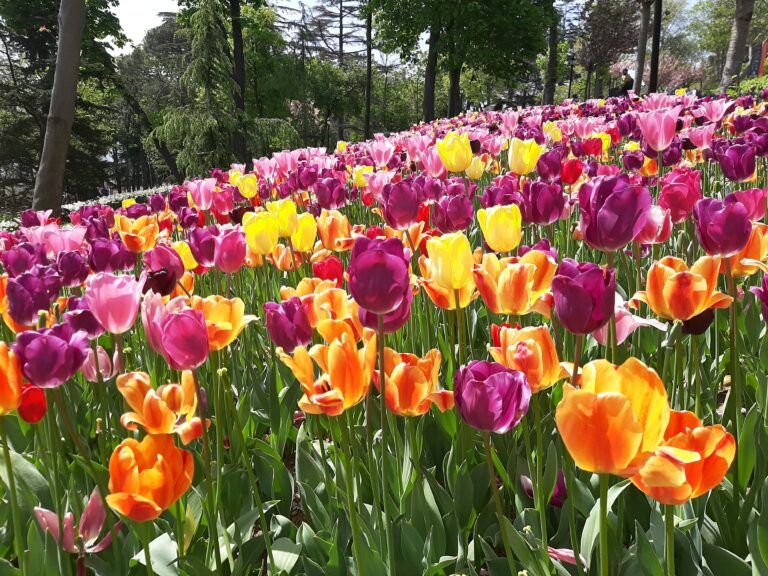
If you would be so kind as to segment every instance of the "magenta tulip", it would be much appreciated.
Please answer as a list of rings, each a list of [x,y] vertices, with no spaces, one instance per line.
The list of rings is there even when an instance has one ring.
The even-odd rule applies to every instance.
[[[143,284],[132,276],[126,275],[119,276],[109,273],[103,272],[90,277],[86,283],[85,297],[88,307],[104,329],[112,334],[122,334],[131,329],[135,322],[139,307]]]

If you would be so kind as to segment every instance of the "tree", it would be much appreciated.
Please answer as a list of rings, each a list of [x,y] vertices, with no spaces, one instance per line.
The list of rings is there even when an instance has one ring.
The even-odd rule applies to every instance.
[[[638,36],[637,55],[636,60],[634,82],[633,89],[638,95],[642,88],[642,83],[645,67],[645,63],[647,48],[648,33],[650,26],[650,22],[651,6],[655,0],[637,0],[640,5],[640,20]]]
[[[720,91],[725,92],[732,82],[740,76],[740,72],[744,56],[748,34],[754,11],[755,0],[735,0],[735,10],[728,48],[723,69],[722,77],[720,81]]]
[[[85,22],[86,7],[85,0],[62,0],[59,13],[59,37],[53,88],[46,125],[45,137],[39,167],[36,178],[32,205],[35,210],[53,210],[56,215],[60,213],[62,201],[66,160],[75,112],[81,44]]]
[[[558,55],[558,32],[560,24],[560,16],[554,4],[552,0],[548,8],[550,18],[548,36],[548,55],[542,104],[554,104],[555,89],[557,81]]]

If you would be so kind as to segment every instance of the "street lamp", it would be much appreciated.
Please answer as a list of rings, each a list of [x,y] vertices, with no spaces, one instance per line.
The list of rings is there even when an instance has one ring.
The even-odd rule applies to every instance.
[[[569,68],[568,98],[569,100],[571,97],[572,84],[573,78],[573,74],[575,62],[575,53],[573,47],[569,47],[567,54],[567,61]]]

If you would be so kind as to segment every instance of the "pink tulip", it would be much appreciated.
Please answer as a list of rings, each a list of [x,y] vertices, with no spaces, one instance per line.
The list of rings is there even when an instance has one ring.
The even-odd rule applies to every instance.
[[[422,163],[427,174],[434,178],[443,178],[446,174],[446,170],[443,164],[436,147],[433,146],[426,149],[422,154]]]
[[[243,174],[245,173],[246,169],[246,164],[233,163],[229,166],[231,170],[236,170]]]
[[[184,187],[190,194],[197,208],[205,211],[210,210],[213,199],[213,194],[218,180],[214,178],[203,179],[185,182]]]
[[[662,152],[668,148],[676,133],[676,127],[677,121],[681,108],[678,106],[669,110],[659,110],[638,115],[637,121],[643,136],[649,146],[654,150],[658,152]]]
[[[403,144],[408,154],[410,161],[419,162],[424,151],[432,143],[432,138],[428,136],[418,135],[403,139]]]
[[[265,157],[257,159],[253,159],[254,169],[260,178],[271,181],[273,181],[277,173],[279,166],[276,159],[269,159]]]
[[[710,100],[712,101],[702,102],[699,110],[706,119],[713,123],[719,122],[725,114],[728,102],[725,100]]]
[[[147,342],[155,352],[162,354],[162,326],[163,322],[167,316],[183,309],[186,304],[186,298],[182,295],[171,300],[166,304],[163,303],[163,297],[150,289],[144,296],[141,309],[142,324],[145,332]]]
[[[501,130],[502,134],[507,138],[511,137],[518,123],[519,118],[519,114],[510,110],[499,115],[502,123]]]
[[[177,370],[193,370],[199,367],[207,360],[209,345],[206,322],[202,312],[189,308],[185,308],[180,311],[166,316],[160,325],[162,354],[172,369]]]
[[[616,325],[616,339],[617,345],[621,344],[636,330],[641,327],[653,327],[663,331],[667,329],[666,324],[653,319],[646,319],[632,314],[620,294],[616,293],[615,307]],[[592,332],[592,336],[604,347],[608,340],[608,324]]]
[[[570,549],[559,549],[548,546],[548,555],[553,559],[572,565],[576,565],[576,557],[574,551]],[[583,556],[579,553],[579,560],[583,566],[587,565]]]
[[[672,226],[671,213],[669,209],[665,209],[657,205],[652,205],[647,214],[646,224],[640,232],[635,238],[634,241],[640,244],[661,244],[667,241],[671,234]]]
[[[375,141],[370,144],[369,148],[369,152],[377,168],[383,168],[387,166],[395,151],[395,146],[391,141],[387,140]]]
[[[701,150],[709,148],[714,135],[715,128],[716,128],[715,124],[708,124],[701,127],[687,129],[689,130],[686,133],[692,144]]]
[[[49,258],[53,258],[63,251],[82,251],[85,237],[87,230],[86,226],[76,226],[72,228],[61,228],[58,224],[53,223],[40,226],[21,228],[28,241],[34,244],[40,244],[44,246],[46,254]]]
[[[384,187],[391,182],[396,173],[393,171],[381,171],[379,172],[374,172],[364,173],[363,177],[367,180],[369,192],[378,200],[381,198],[381,194]]]
[[[223,228],[218,236],[215,236],[214,266],[222,272],[226,274],[232,274],[240,270],[245,260],[246,254],[246,246],[245,237],[242,229],[239,226],[231,228]]]
[[[675,98],[672,96],[665,93],[651,93],[646,96],[643,101],[645,111],[657,111],[669,108],[675,105]]]
[[[143,286],[143,282],[136,280],[133,276],[125,275],[118,276],[107,272],[101,272],[88,278],[86,286],[85,298],[89,308],[95,317],[107,332],[114,334],[122,334],[128,331],[134,325],[138,311]]]
[[[108,381],[119,373],[121,367],[119,364],[119,355],[116,349],[112,358],[110,358],[104,347],[98,346],[96,356],[92,348],[88,350],[85,361],[81,367],[81,371],[86,380],[90,382],[98,382],[98,372],[100,372],[103,381]],[[98,357],[98,367],[96,360]]]
[[[287,177],[291,172],[295,171],[298,166],[298,160],[302,150],[298,150],[277,152],[273,153],[273,158],[277,164],[278,168],[282,175]]]

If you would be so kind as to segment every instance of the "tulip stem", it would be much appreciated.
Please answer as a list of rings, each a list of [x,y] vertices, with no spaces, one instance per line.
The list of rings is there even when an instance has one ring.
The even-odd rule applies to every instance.
[[[353,536],[353,553],[355,562],[359,576],[365,576],[366,572],[366,566],[363,560],[362,547],[362,534],[360,529],[354,492],[352,466],[352,443],[350,431],[351,423],[349,416],[349,412],[345,410],[345,422],[339,427],[342,429],[343,441],[344,471],[348,509]]]
[[[386,472],[387,468],[386,458],[388,447],[388,425],[386,403],[386,377],[384,351],[385,347],[384,314],[378,314],[378,326],[377,343],[379,370],[380,392],[381,446],[382,446],[381,469],[384,474],[381,485],[384,513],[384,531],[388,561],[390,572],[395,572],[395,562],[393,538],[389,523],[392,516],[390,508],[390,499],[387,494]]]
[[[411,256],[410,263],[414,274],[418,274],[418,270],[417,265],[415,261],[416,255],[416,248],[409,230],[406,226],[404,233],[406,237],[411,250]]]
[[[8,479],[8,496],[11,510],[14,540],[14,550],[16,554],[20,568],[21,574],[25,574],[24,561],[24,548],[19,506],[18,506],[15,481],[7,436],[5,428],[5,418],[0,415],[0,441],[2,441],[4,462]]]
[[[608,532],[608,507],[607,503],[609,483],[609,475],[605,473],[600,474],[600,506],[599,529],[600,539],[599,548],[600,570],[600,576],[609,576]]]
[[[460,299],[460,292],[457,288],[454,292],[457,333],[458,347],[458,354],[459,366],[463,365],[464,361],[464,352],[463,345],[464,347],[463,330],[463,314]]]
[[[536,438],[535,482],[536,480],[535,493],[539,515],[543,555],[546,564],[550,563],[547,549],[548,543],[547,517],[546,510],[548,501],[543,484],[543,460],[544,456],[543,439],[541,402],[543,391],[534,395],[533,404]]]
[[[214,498],[213,485],[211,474],[211,451],[207,424],[206,419],[206,401],[203,397],[202,391],[197,370],[195,368],[192,373],[195,386],[199,413],[202,422],[203,438],[204,475],[206,483],[206,498],[208,506],[208,517],[210,536],[212,542],[217,571],[217,573],[222,573],[222,562],[218,536],[217,517]]]
[[[575,487],[574,480],[575,474],[574,463],[572,458],[566,448],[563,452],[565,483],[569,500],[568,506],[569,508],[569,529],[571,540],[572,548],[576,556],[577,562],[576,561],[577,576],[582,576],[583,572],[583,568],[580,559],[580,550],[579,535],[577,531],[575,500]],[[576,387],[583,349],[584,334],[577,334],[573,366],[573,370],[570,381],[570,385]]]
[[[577,382],[578,377],[578,373],[580,366],[583,349],[584,334],[576,334],[576,342],[573,366],[573,370],[571,375],[570,384],[571,386],[575,387]]]
[[[691,356],[694,370],[695,390],[695,400],[694,413],[701,418],[701,388],[700,365],[698,341],[697,335],[693,334],[691,337],[691,344],[692,352]]]
[[[737,292],[735,279],[733,275],[730,259],[724,258],[729,295],[733,298],[728,312],[730,317],[729,326],[730,352],[730,393],[731,399],[733,435],[737,446],[739,441],[741,404],[741,392],[739,374],[739,359],[737,335]],[[734,473],[734,486],[737,494],[741,492],[741,484],[738,472],[738,449],[734,457],[733,467]]]
[[[665,505],[665,521],[666,543],[665,551],[666,561],[666,576],[675,576],[674,542],[674,533],[675,529],[674,522],[674,513],[675,507],[672,505]]]
[[[485,430],[483,436],[490,486],[494,502],[498,521],[510,573],[514,575],[517,571],[511,544],[508,533],[497,483],[492,454],[492,443],[490,433]]]
[[[610,351],[610,358],[612,363],[616,364],[618,361],[617,342],[616,321],[615,307],[611,312],[609,319],[609,327],[608,344]],[[610,269],[614,268],[614,252],[606,252],[608,273],[610,273]]]

